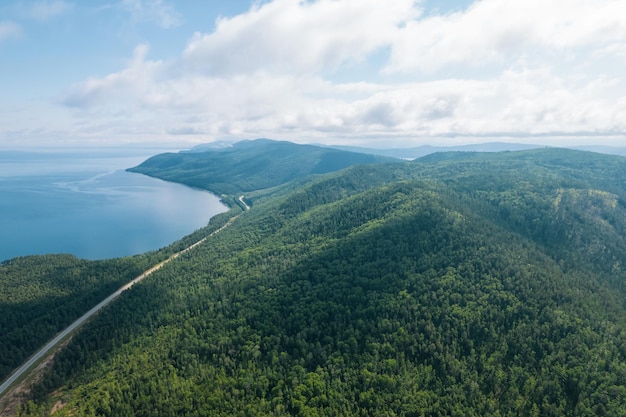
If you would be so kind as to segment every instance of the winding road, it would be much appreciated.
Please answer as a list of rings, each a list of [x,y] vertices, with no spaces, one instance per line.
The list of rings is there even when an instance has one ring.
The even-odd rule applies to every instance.
[[[245,209],[245,211],[249,210],[250,208],[244,200],[244,195],[243,195],[238,198],[238,199],[243,205]]]
[[[34,354],[21,366],[10,375],[0,386],[0,397],[21,377],[39,361],[51,353],[55,347],[90,318],[121,295],[125,291],[151,274],[161,268],[166,264],[201,244],[209,238],[220,232],[234,222],[239,215],[231,217],[227,223],[206,237],[198,241],[186,248],[174,254],[167,259],[150,268],[134,279],[120,288],[91,309],[67,327]],[[244,196],[240,196],[239,200],[245,207],[245,211],[249,210],[249,206],[243,201]]]

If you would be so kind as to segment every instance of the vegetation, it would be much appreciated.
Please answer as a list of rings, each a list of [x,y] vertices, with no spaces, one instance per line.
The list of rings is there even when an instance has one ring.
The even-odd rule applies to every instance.
[[[47,415],[56,403],[55,416],[228,416],[235,415],[366,416],[626,416],[626,159],[572,151],[545,149],[501,154],[436,154],[411,163],[354,166],[343,171],[246,195],[255,204],[229,227],[132,288],[93,320],[58,357],[48,376],[34,389],[35,397],[18,413],[23,416]]]
[[[396,159],[309,145],[299,145],[295,143],[258,139],[256,140],[238,142],[231,147],[215,149],[206,149],[201,152],[168,153],[157,155],[129,170],[171,181],[180,182],[195,187],[206,189],[218,194],[235,195],[272,187],[309,175],[333,172],[357,164],[364,164],[395,160]]]
[[[4,379],[28,357],[57,333],[66,327],[73,321],[122,285],[141,273],[141,267],[146,266],[149,261],[129,258],[94,262],[82,260],[70,255],[48,255],[16,258],[0,264],[0,332],[0,380]]]
[[[38,349],[87,311],[119,288],[139,275],[144,271],[175,253],[206,237],[236,214],[237,208],[232,211],[215,216],[210,225],[193,233],[163,249],[137,256],[97,261],[82,260],[71,255],[50,255],[21,257],[8,260],[0,264],[0,333],[0,381],[4,379]]]

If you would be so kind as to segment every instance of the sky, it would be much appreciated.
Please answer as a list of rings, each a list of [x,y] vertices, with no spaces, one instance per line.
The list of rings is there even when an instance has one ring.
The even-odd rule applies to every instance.
[[[298,142],[378,147],[441,146],[501,141],[556,146],[593,145],[626,146],[626,6],[623,0],[275,0],[260,1],[238,0],[1,0],[0,5],[0,148],[158,145],[187,147],[206,142],[266,138]]]

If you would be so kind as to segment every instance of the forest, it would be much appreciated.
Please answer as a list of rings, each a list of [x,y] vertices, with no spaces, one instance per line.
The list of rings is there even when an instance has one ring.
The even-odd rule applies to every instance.
[[[139,274],[149,263],[149,259],[141,260],[121,259],[98,262],[84,261],[70,255],[44,255],[15,258],[0,264],[0,286],[3,290],[0,294],[0,353],[0,379],[4,379],[32,353],[87,310],[128,281]]]
[[[192,151],[160,154],[148,159],[138,166],[128,169],[131,171],[208,190],[219,195],[235,195],[272,187],[313,174],[322,174],[337,171],[356,164],[364,164],[399,161],[395,158],[346,151],[319,146],[295,144],[290,142],[265,139],[241,141],[224,148],[205,148],[200,151]]]
[[[74,416],[544,416],[626,416],[626,158],[560,149],[494,153],[437,153],[414,161],[357,165],[325,175],[304,176],[245,194],[251,209],[242,213],[236,207],[196,234],[206,235],[228,216],[241,213],[232,225],[139,283],[93,319],[57,357],[52,368],[33,389],[33,398],[17,411],[20,416]]]
[[[160,250],[136,256],[96,261],[89,261],[66,254],[27,256],[11,259],[0,263],[0,316],[0,381],[4,379],[33,353],[59,332],[113,292],[152,266],[210,234],[216,226],[222,224],[228,218],[226,214],[213,217],[212,227],[199,230]]]

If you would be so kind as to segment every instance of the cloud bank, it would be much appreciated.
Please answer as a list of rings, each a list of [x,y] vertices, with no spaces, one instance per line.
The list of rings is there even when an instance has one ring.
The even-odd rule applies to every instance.
[[[150,59],[148,45],[139,45],[125,68],[103,77],[84,80],[67,91],[61,101],[86,120],[98,115],[99,127],[119,125],[137,126],[133,120],[152,121],[144,131],[154,135],[200,136],[202,140],[267,136],[297,140],[345,141],[367,138],[403,141],[413,138],[434,138],[512,136],[537,142],[536,137],[623,136],[626,132],[626,78],[621,70],[626,62],[626,17],[621,0],[481,0],[461,12],[426,14],[420,2],[409,0],[382,2],[375,0],[277,0],[254,4],[245,14],[217,19],[213,31],[194,34],[174,60]],[[165,10],[162,2],[123,1],[130,10],[143,10],[149,3],[157,10]],[[160,22],[163,27],[179,22],[170,10]]]

